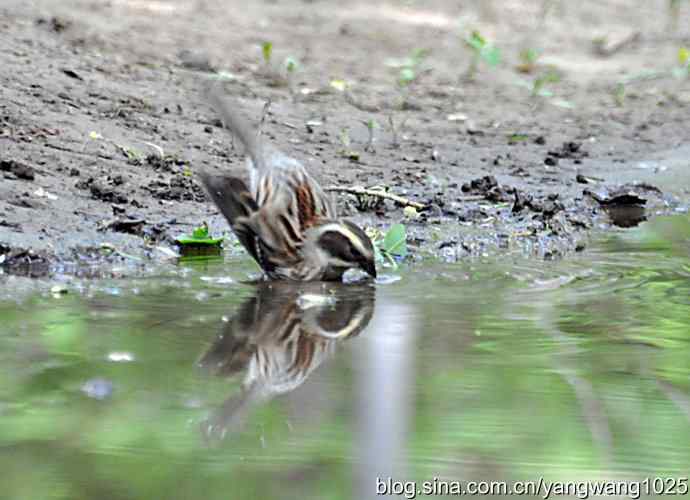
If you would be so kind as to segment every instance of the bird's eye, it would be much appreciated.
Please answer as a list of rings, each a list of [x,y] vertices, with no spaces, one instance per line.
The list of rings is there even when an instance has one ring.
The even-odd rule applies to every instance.
[[[328,231],[319,238],[319,243],[320,247],[334,257],[347,262],[356,262],[358,258],[359,252],[357,252],[352,243],[346,236],[336,231]]]

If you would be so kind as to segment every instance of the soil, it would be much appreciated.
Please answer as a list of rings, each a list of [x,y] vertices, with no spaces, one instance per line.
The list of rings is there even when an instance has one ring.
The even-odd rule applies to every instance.
[[[687,210],[690,79],[670,75],[678,63],[678,48],[690,45],[689,6],[683,6],[677,28],[670,29],[666,0],[642,2],[631,8],[626,0],[572,3],[558,0],[542,19],[538,1],[398,2],[378,3],[293,0],[252,2],[197,0],[66,0],[62,2],[5,0],[0,10],[0,266],[11,273],[77,272],[113,261],[165,258],[176,237],[207,221],[213,234],[227,231],[227,225],[206,197],[193,173],[200,167],[230,172],[244,169],[243,156],[203,98],[203,88],[212,78],[243,103],[246,114],[258,121],[268,99],[271,103],[261,130],[279,147],[304,162],[326,186],[378,186],[427,207],[416,213],[396,203],[336,193],[341,212],[363,225],[384,230],[395,222],[405,222],[416,257],[432,254],[451,260],[492,253],[517,252],[548,259],[586,248],[592,230],[633,226],[652,214]],[[495,68],[481,59],[473,79],[466,74],[473,56],[462,38],[475,29],[501,50],[502,62]],[[390,59],[408,57],[420,48],[430,51],[412,71],[413,81],[402,88],[398,83],[401,68],[390,68]],[[530,47],[541,54],[534,64],[521,63],[520,53]],[[539,88],[530,83],[556,71],[561,76]],[[616,208],[633,206],[633,218],[618,219]],[[264,62],[261,48],[264,41],[272,42],[271,61]],[[293,73],[285,70],[286,57],[298,62]],[[330,83],[347,81],[345,93]]]

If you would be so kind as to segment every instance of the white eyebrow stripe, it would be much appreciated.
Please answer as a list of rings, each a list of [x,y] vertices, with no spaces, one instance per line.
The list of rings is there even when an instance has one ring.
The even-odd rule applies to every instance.
[[[345,326],[334,333],[320,327],[319,335],[331,339],[346,338],[353,334],[361,325],[367,314],[366,310],[358,310],[355,315],[351,318]]]
[[[367,255],[368,252],[362,243],[360,238],[356,234],[350,230],[344,225],[339,223],[328,223],[320,228],[320,233],[323,234],[327,232],[337,232],[341,234],[347,238],[357,249],[362,255]]]

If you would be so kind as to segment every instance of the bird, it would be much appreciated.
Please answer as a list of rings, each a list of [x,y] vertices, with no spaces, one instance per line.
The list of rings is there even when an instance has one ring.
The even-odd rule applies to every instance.
[[[267,144],[259,132],[241,115],[239,102],[221,94],[218,89],[208,89],[207,98],[220,116],[224,126],[243,144],[247,157],[246,162],[249,175],[249,185],[238,177],[227,175],[213,175],[203,169],[198,175],[211,199],[222,213],[240,242],[258,264],[269,280],[314,281],[341,281],[344,273],[350,269],[359,269],[376,279],[375,253],[372,241],[362,229],[352,222],[338,217],[333,202],[300,161],[285,154],[271,144]]]
[[[254,293],[243,302],[235,314],[224,321],[218,336],[196,363],[199,368],[212,375],[231,378],[242,376],[240,389],[228,397],[217,411],[202,423],[202,431],[206,437],[221,437],[228,431],[235,431],[242,427],[254,408],[276,397],[290,392],[301,386],[314,371],[334,354],[340,344],[359,335],[368,325],[373,316],[375,307],[375,287],[368,284],[347,285],[336,283],[298,283],[282,281],[258,283]]]

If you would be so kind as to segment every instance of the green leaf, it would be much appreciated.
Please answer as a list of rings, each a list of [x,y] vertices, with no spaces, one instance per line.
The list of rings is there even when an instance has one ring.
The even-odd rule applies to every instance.
[[[264,42],[262,45],[262,52],[263,58],[265,63],[268,64],[271,62],[273,45],[271,42]]]
[[[206,239],[208,236],[208,228],[206,224],[203,225],[194,229],[192,234],[192,238],[195,239]]]
[[[288,72],[289,73],[293,73],[298,68],[298,64],[296,60],[292,57],[287,57],[285,60],[285,67]]]
[[[208,226],[205,222],[204,224],[194,229],[191,235],[181,235],[175,239],[176,243],[183,247],[188,246],[198,247],[207,246],[220,246],[220,245],[224,238],[223,237],[215,238],[209,236]]]
[[[530,138],[527,134],[518,133],[514,133],[509,135],[508,136],[508,143],[511,144],[515,144],[526,141]]]
[[[337,90],[342,92],[346,90],[348,86],[346,82],[347,81],[342,80],[334,79],[336,80],[331,80],[330,85],[332,87]]]
[[[377,121],[373,119],[371,119],[366,122],[367,127],[369,130],[373,130],[379,128],[379,125]]]
[[[203,239],[191,238],[186,235],[182,235],[177,237],[175,241],[179,244],[183,246],[220,246],[220,245],[224,239],[223,237],[215,238],[207,238]]]
[[[520,53],[520,59],[525,63],[529,64],[533,64],[537,61],[539,57],[539,52],[535,49],[529,48],[527,49],[523,49]]]
[[[429,49],[423,48],[417,48],[412,52],[411,59],[414,66],[418,65],[429,55],[430,51]]]
[[[475,30],[465,39],[466,43],[476,51],[479,52],[486,46],[486,41],[479,32]]]
[[[481,51],[481,55],[484,60],[489,66],[494,67],[499,65],[501,61],[501,51],[497,47],[491,46],[487,46]]]
[[[404,258],[407,254],[406,235],[405,225],[401,224],[395,224],[389,229],[384,238],[382,246],[382,250],[386,253]]]
[[[411,68],[403,68],[400,72],[399,79],[399,83],[402,87],[408,85],[415,80],[416,76],[415,71]]]
[[[542,77],[545,82],[550,83],[557,83],[561,81],[561,76],[558,71],[552,70],[550,70]]]
[[[476,57],[481,57],[489,66],[494,67],[500,64],[501,60],[501,51],[496,47],[488,43],[486,39],[477,31],[475,29],[470,35],[465,38],[465,42],[474,52]]]

